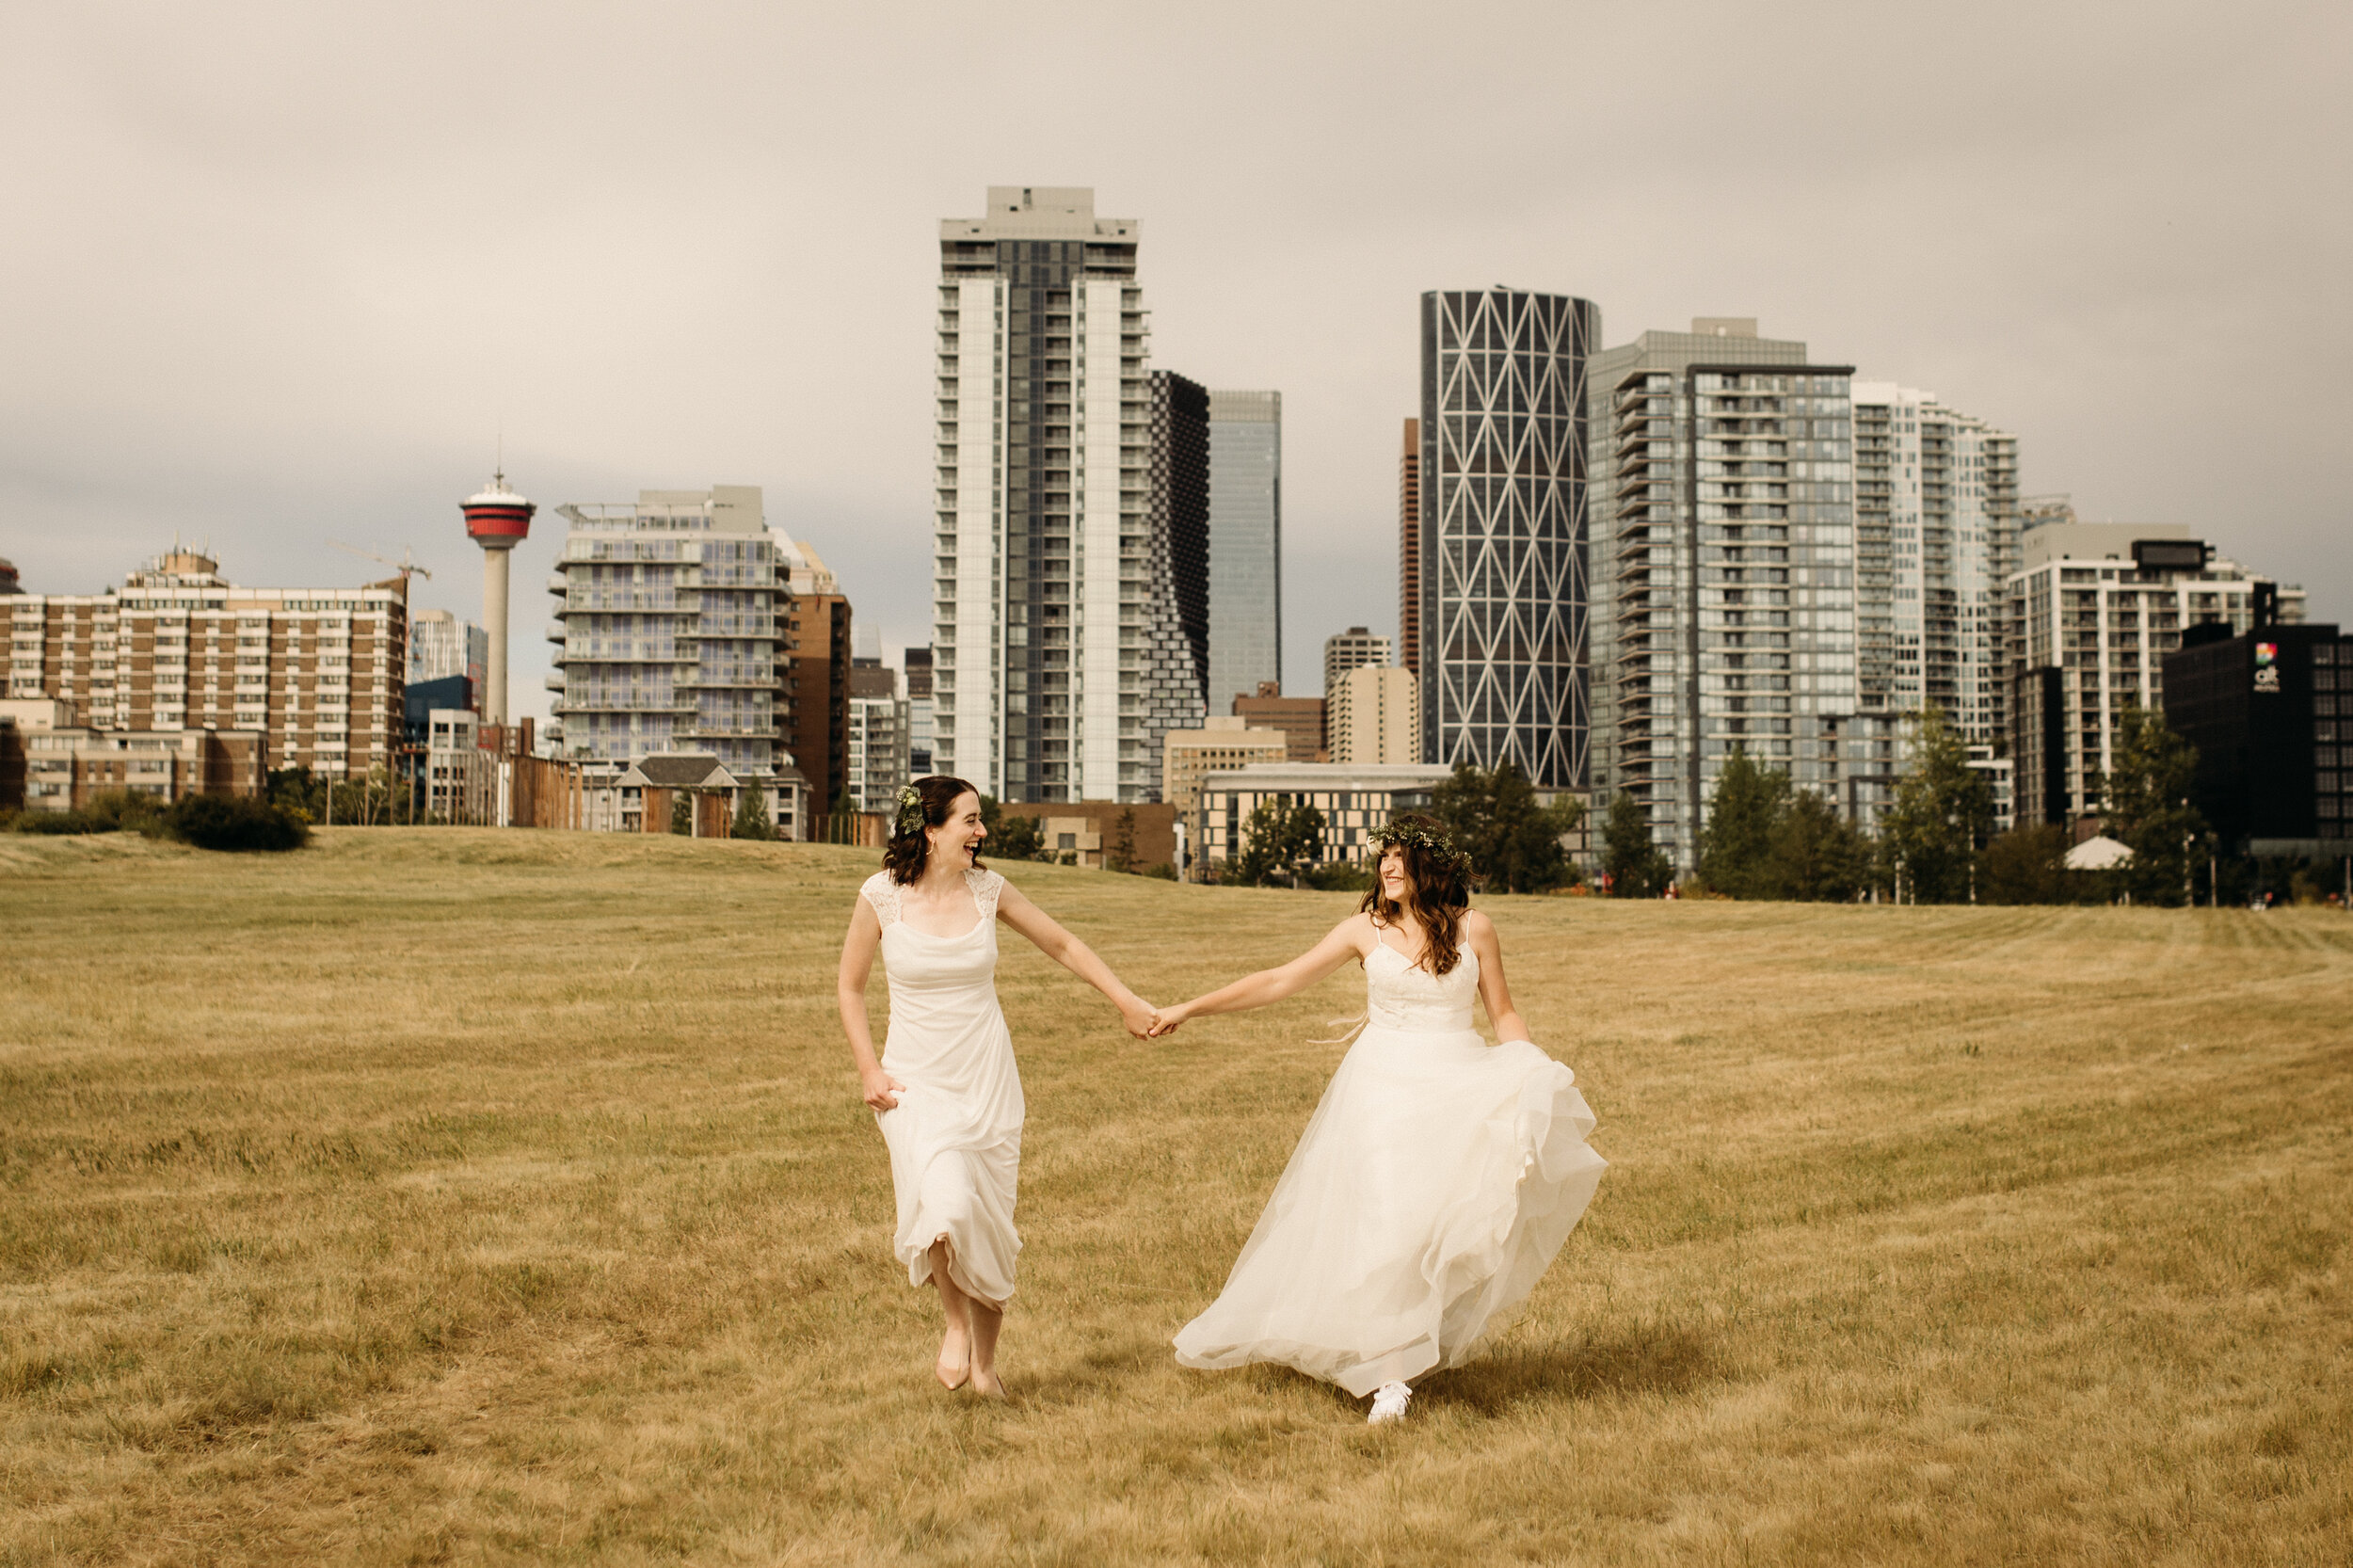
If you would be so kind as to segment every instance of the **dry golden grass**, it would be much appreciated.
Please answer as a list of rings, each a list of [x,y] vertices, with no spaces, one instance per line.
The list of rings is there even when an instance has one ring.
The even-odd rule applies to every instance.
[[[1107,1008],[1016,940],[1002,980],[1029,1093],[1022,1291],[1007,1327],[1008,1409],[934,1386],[935,1307],[889,1261],[888,1169],[831,1016],[835,941],[871,856],[826,848],[428,830],[332,833],[294,857],[216,857],[138,840],[0,841],[0,1562],[1663,1562],[2344,1563],[2353,1533],[2346,1233],[2353,1196],[2353,922],[2327,913],[1878,909],[1490,900],[1530,1023],[1585,1084],[1613,1171],[1527,1314],[1481,1364],[1432,1381],[1402,1428],[1367,1429],[1359,1404],[1287,1372],[1184,1373],[1165,1342],[1214,1292],[1338,1053],[1308,1039],[1357,1002],[1347,976],[1284,1008],[1129,1045]],[[1172,997],[1299,949],[1348,902],[1022,867],[1015,876],[1151,997]]]

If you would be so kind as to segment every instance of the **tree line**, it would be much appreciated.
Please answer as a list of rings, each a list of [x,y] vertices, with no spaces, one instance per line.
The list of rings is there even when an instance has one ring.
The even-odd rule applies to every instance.
[[[2057,824],[2025,824],[1996,834],[1993,788],[1941,709],[1931,705],[1912,720],[1906,766],[1874,835],[1859,828],[1824,795],[1796,784],[1788,772],[1735,748],[1715,778],[1696,852],[1696,871],[1676,890],[1750,900],[1847,902],[1877,896],[1924,904],[2201,903],[2243,901],[2249,889],[2290,873],[2224,857],[2193,796],[2197,752],[2155,710],[2127,710],[2110,772],[2098,780],[2105,832],[2133,851],[2130,863],[2108,872],[2078,872],[2065,865],[2071,836]],[[1562,844],[1583,823],[1584,808],[1571,796],[1545,805],[1523,772],[1508,761],[1487,771],[1461,762],[1433,793],[1431,809],[1470,856],[1482,885],[1495,891],[1538,892],[1572,887],[1590,877],[1594,889],[1615,897],[1656,898],[1679,882],[1675,863],[1655,840],[1645,805],[1623,792],[1604,810],[1591,868],[1577,866]],[[1308,803],[1276,796],[1258,805],[1244,823],[1240,854],[1213,868],[1217,881],[1339,890],[1370,887],[1370,872],[1330,856],[1325,814]]]
[[[2218,849],[2192,798],[2196,751],[2153,711],[2133,708],[2123,715],[2113,769],[2100,781],[2104,831],[2133,851],[2129,864],[2099,873],[2068,869],[2069,833],[2056,823],[2025,824],[1997,834],[1992,786],[1968,761],[1965,744],[1940,709],[1930,705],[1913,723],[1908,764],[1875,837],[1864,833],[1817,792],[1794,786],[1789,774],[1734,749],[1717,776],[1698,844],[1693,889],[1740,899],[1845,902],[1875,894],[1920,903],[2035,904],[2131,902],[2178,905],[2192,898],[2198,864],[2213,864]],[[1647,811],[1624,792],[1610,803],[1599,865],[1619,896],[1657,896],[1673,873],[1651,840]]]

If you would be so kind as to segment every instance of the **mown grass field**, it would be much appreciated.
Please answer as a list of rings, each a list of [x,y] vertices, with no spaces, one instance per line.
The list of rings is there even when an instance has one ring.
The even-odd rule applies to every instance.
[[[936,1308],[888,1259],[888,1171],[832,1017],[835,948],[870,854],[840,849],[458,830],[340,831],[290,857],[222,857],[128,838],[0,840],[0,1563],[2344,1563],[2353,1549],[2353,920],[2325,912],[1846,908],[1487,899],[1537,1038],[1578,1071],[1613,1170],[1530,1308],[1483,1363],[1431,1381],[1401,1428],[1367,1429],[1361,1404],[1285,1371],[1182,1372],[1166,1340],[1215,1291],[1339,1053],[1311,1040],[1360,1000],[1353,971],[1285,1007],[1131,1044],[1108,1008],[1013,937],[1001,981],[1028,1091],[1021,1291],[1006,1328],[1007,1408],[935,1385]],[[1019,866],[1014,877],[1157,1000],[1299,950],[1350,902]]]

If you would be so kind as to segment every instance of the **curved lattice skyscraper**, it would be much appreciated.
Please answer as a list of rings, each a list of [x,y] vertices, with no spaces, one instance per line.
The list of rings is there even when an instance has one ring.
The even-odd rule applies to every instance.
[[[1599,334],[1598,308],[1582,298],[1497,289],[1426,293],[1421,299],[1420,604],[1418,653],[1425,761],[1517,764],[1542,790],[1583,790],[1589,729],[1584,684],[1586,478],[1584,388],[1586,359]]]

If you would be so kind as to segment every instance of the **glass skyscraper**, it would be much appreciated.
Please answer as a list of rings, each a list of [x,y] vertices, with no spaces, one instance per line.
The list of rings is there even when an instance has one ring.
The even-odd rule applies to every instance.
[[[1581,664],[1585,642],[1586,368],[1599,328],[1598,309],[1583,298],[1497,289],[1426,293],[1421,303],[1420,512],[1418,652],[1424,760],[1432,763],[1516,764],[1540,789],[1580,790],[1586,786],[1588,725]]]
[[[1229,715],[1235,696],[1256,696],[1261,682],[1281,682],[1281,393],[1271,391],[1210,391],[1209,395],[1209,622],[1207,697],[1210,713]]]

